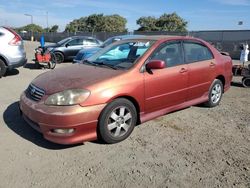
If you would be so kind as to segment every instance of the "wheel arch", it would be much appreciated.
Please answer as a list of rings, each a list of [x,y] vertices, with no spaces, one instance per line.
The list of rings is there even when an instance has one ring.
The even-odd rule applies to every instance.
[[[223,75],[219,75],[215,78],[221,81],[223,85],[223,90],[224,90],[224,88],[226,81],[224,76]],[[224,91],[223,91],[223,92],[224,92]]]
[[[4,58],[1,54],[0,56],[0,60],[2,60],[6,66],[7,68],[8,64],[7,62],[8,62],[5,57]]]
[[[65,56],[64,52],[60,50],[54,50],[53,53],[60,53],[64,56]]]

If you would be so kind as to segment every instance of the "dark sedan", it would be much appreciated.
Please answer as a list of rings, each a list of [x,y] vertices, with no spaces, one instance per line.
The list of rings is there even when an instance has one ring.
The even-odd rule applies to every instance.
[[[55,53],[56,57],[58,63],[61,63],[65,61],[65,60],[70,61],[72,61],[80,50],[85,49],[91,48],[98,47],[102,45],[102,42],[99,40],[92,37],[80,36],[72,36],[74,37],[69,37],[62,40],[54,44],[44,46]]]

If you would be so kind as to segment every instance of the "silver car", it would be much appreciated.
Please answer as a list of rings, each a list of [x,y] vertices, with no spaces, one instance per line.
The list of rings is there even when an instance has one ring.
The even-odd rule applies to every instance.
[[[24,65],[27,61],[22,38],[14,31],[12,29],[5,27],[0,27],[0,79],[4,74],[5,76],[6,71],[15,68],[17,68]]]

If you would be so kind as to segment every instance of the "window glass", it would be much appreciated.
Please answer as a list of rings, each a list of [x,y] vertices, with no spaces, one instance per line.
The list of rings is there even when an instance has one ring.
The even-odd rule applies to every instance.
[[[204,61],[205,60],[213,59],[213,55],[212,54],[208,48],[200,44],[196,43],[184,43],[185,58],[188,64],[189,63],[200,61]]]
[[[99,58],[99,59],[112,60],[126,59],[127,58],[130,51],[130,47],[129,44],[124,44],[120,45],[111,49],[111,50],[107,52],[100,57]]]
[[[68,44],[70,46],[74,46],[83,45],[83,39],[75,39],[71,40]]]
[[[154,41],[133,41],[129,42],[126,42],[114,45],[111,45],[98,52],[94,55],[89,58],[88,57],[88,61],[98,64],[102,63],[116,66],[118,68],[124,68],[128,69],[135,63],[137,59],[141,56],[150,48]]]
[[[97,45],[97,41],[93,39],[84,39],[83,41],[83,45]]]
[[[150,59],[153,60],[161,60],[165,62],[166,63],[166,67],[170,67],[177,66],[183,64],[183,58],[181,44],[180,42],[175,42],[177,43],[167,43],[160,46],[152,55]]]
[[[64,39],[58,42],[59,46],[60,45],[64,44],[70,40],[70,38],[65,38],[67,39]]]

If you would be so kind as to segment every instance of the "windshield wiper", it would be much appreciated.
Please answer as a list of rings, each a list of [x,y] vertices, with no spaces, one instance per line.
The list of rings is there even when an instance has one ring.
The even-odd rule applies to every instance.
[[[86,59],[82,61],[83,64],[94,65],[92,66],[97,66],[97,64]]]
[[[103,62],[95,61],[97,62],[91,62],[98,66],[102,66],[107,67],[112,69],[117,70],[117,68],[110,64],[106,64]]]

